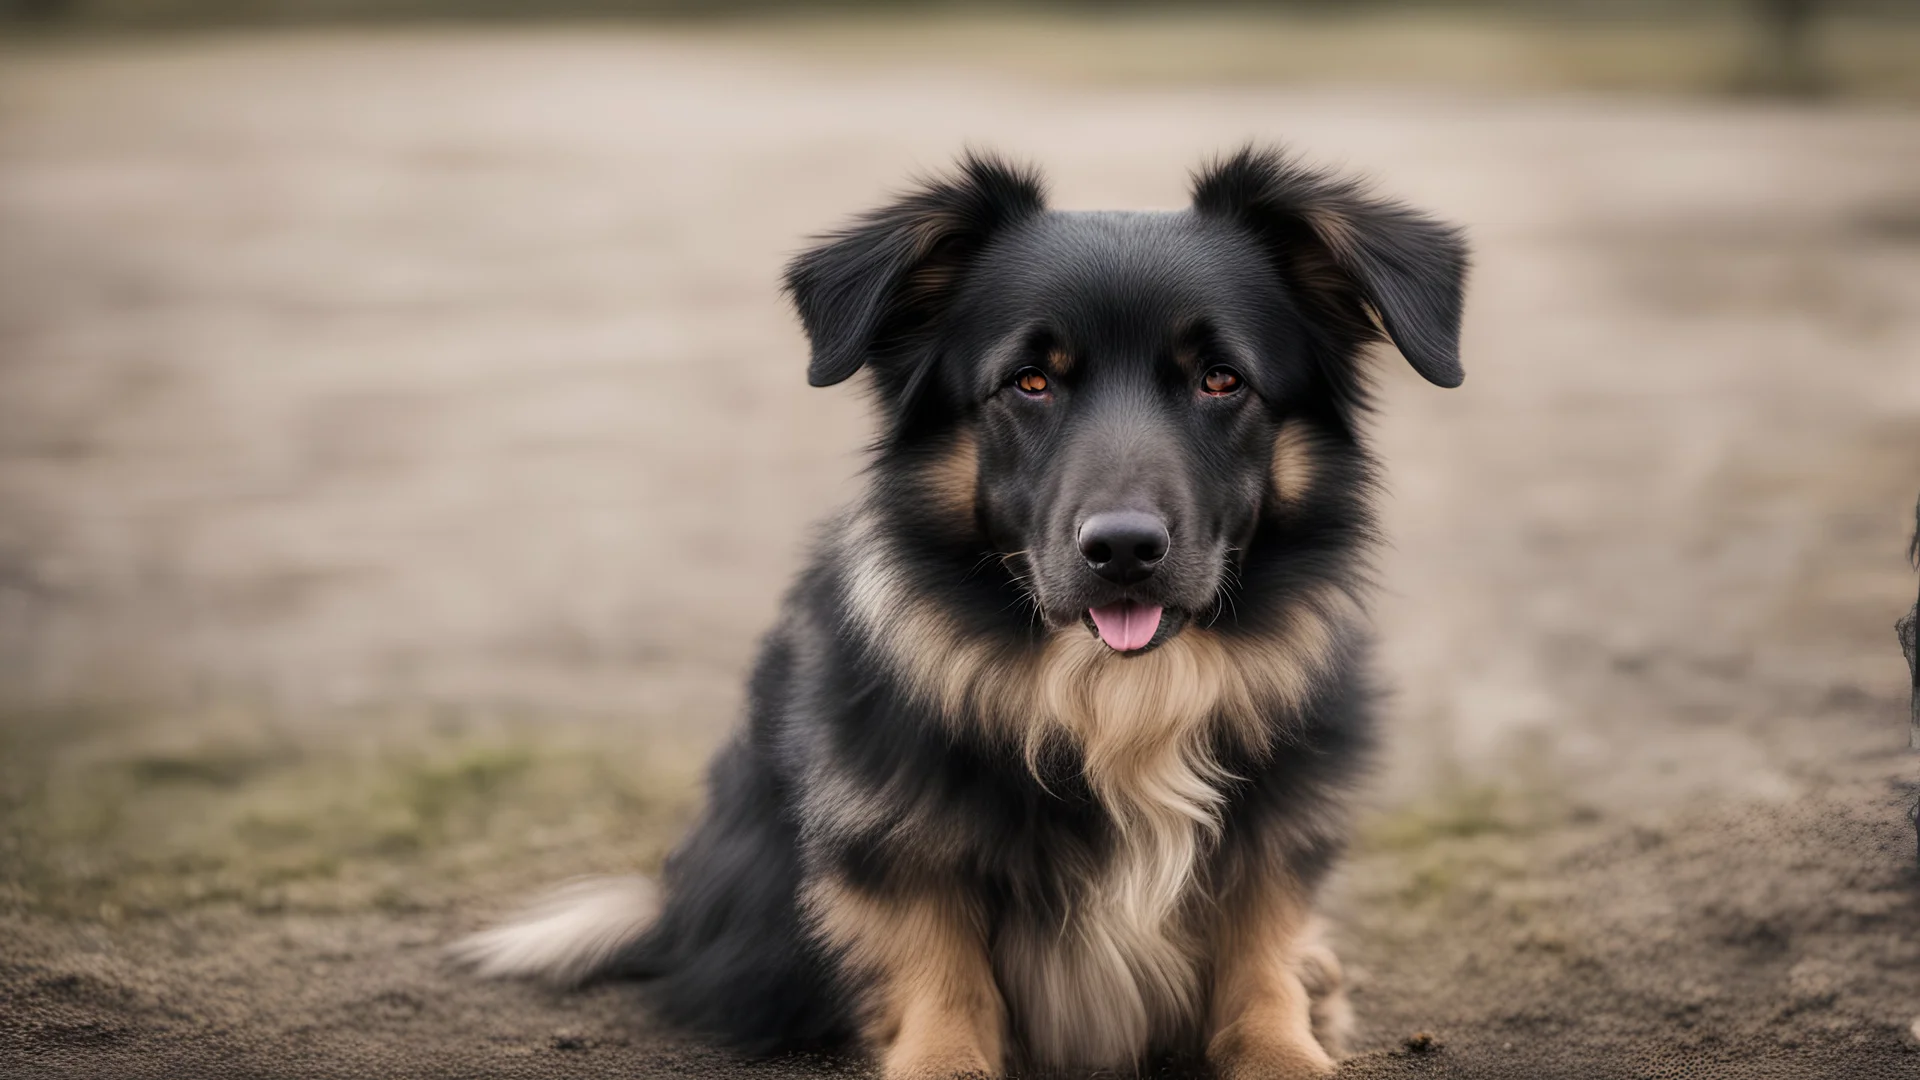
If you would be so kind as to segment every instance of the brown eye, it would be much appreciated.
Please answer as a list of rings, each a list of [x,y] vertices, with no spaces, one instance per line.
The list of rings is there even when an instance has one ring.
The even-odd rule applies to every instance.
[[[1045,373],[1036,368],[1028,367],[1017,372],[1014,381],[1016,388],[1028,395],[1038,396],[1047,393],[1050,388],[1050,380]]]
[[[1206,393],[1217,396],[1223,396],[1234,393],[1241,387],[1242,381],[1239,375],[1230,369],[1222,367],[1217,367],[1208,371],[1203,378],[1203,387]]]

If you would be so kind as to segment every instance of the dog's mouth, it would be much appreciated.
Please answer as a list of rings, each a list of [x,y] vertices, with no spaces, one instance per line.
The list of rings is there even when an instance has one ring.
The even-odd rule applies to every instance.
[[[1090,631],[1113,651],[1125,655],[1136,655],[1147,651],[1177,634],[1183,621],[1177,612],[1170,612],[1161,606],[1128,599],[1086,609],[1083,621]]]

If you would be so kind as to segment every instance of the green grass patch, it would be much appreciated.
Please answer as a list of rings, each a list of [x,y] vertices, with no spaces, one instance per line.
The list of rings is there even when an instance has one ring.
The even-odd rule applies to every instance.
[[[1543,832],[1580,819],[1580,811],[1547,789],[1488,783],[1458,783],[1362,822],[1357,849],[1359,872],[1366,893],[1390,905],[1403,908],[1485,901],[1495,883],[1513,878],[1518,872],[1515,856]]]
[[[430,737],[405,747],[351,753],[262,743],[212,742],[159,753],[81,750],[72,742],[37,747],[0,736],[0,908],[66,918],[111,920],[159,915],[217,902],[256,909],[327,912],[426,908],[469,894],[484,878],[557,877],[599,870],[654,869],[683,826],[696,795],[695,772],[686,761],[663,765],[641,753],[556,745],[533,738]]]
[[[1526,828],[1532,815],[1522,799],[1494,785],[1478,784],[1458,786],[1430,799],[1410,804],[1367,822],[1362,834],[1362,847],[1379,850],[1407,850],[1430,846],[1435,842],[1517,832]]]

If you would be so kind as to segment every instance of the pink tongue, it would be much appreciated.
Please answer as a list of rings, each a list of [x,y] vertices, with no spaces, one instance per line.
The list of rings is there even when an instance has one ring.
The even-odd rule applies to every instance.
[[[1162,607],[1150,606],[1131,601],[1121,601],[1113,604],[1089,609],[1101,639],[1113,650],[1125,652],[1143,648],[1152,640],[1161,619]]]

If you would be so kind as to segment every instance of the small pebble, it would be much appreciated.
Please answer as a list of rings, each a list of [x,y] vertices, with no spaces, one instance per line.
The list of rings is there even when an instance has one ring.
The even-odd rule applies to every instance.
[[[1418,1054],[1427,1053],[1441,1048],[1441,1042],[1430,1032],[1421,1031],[1408,1036],[1404,1041],[1405,1048],[1410,1052]]]

